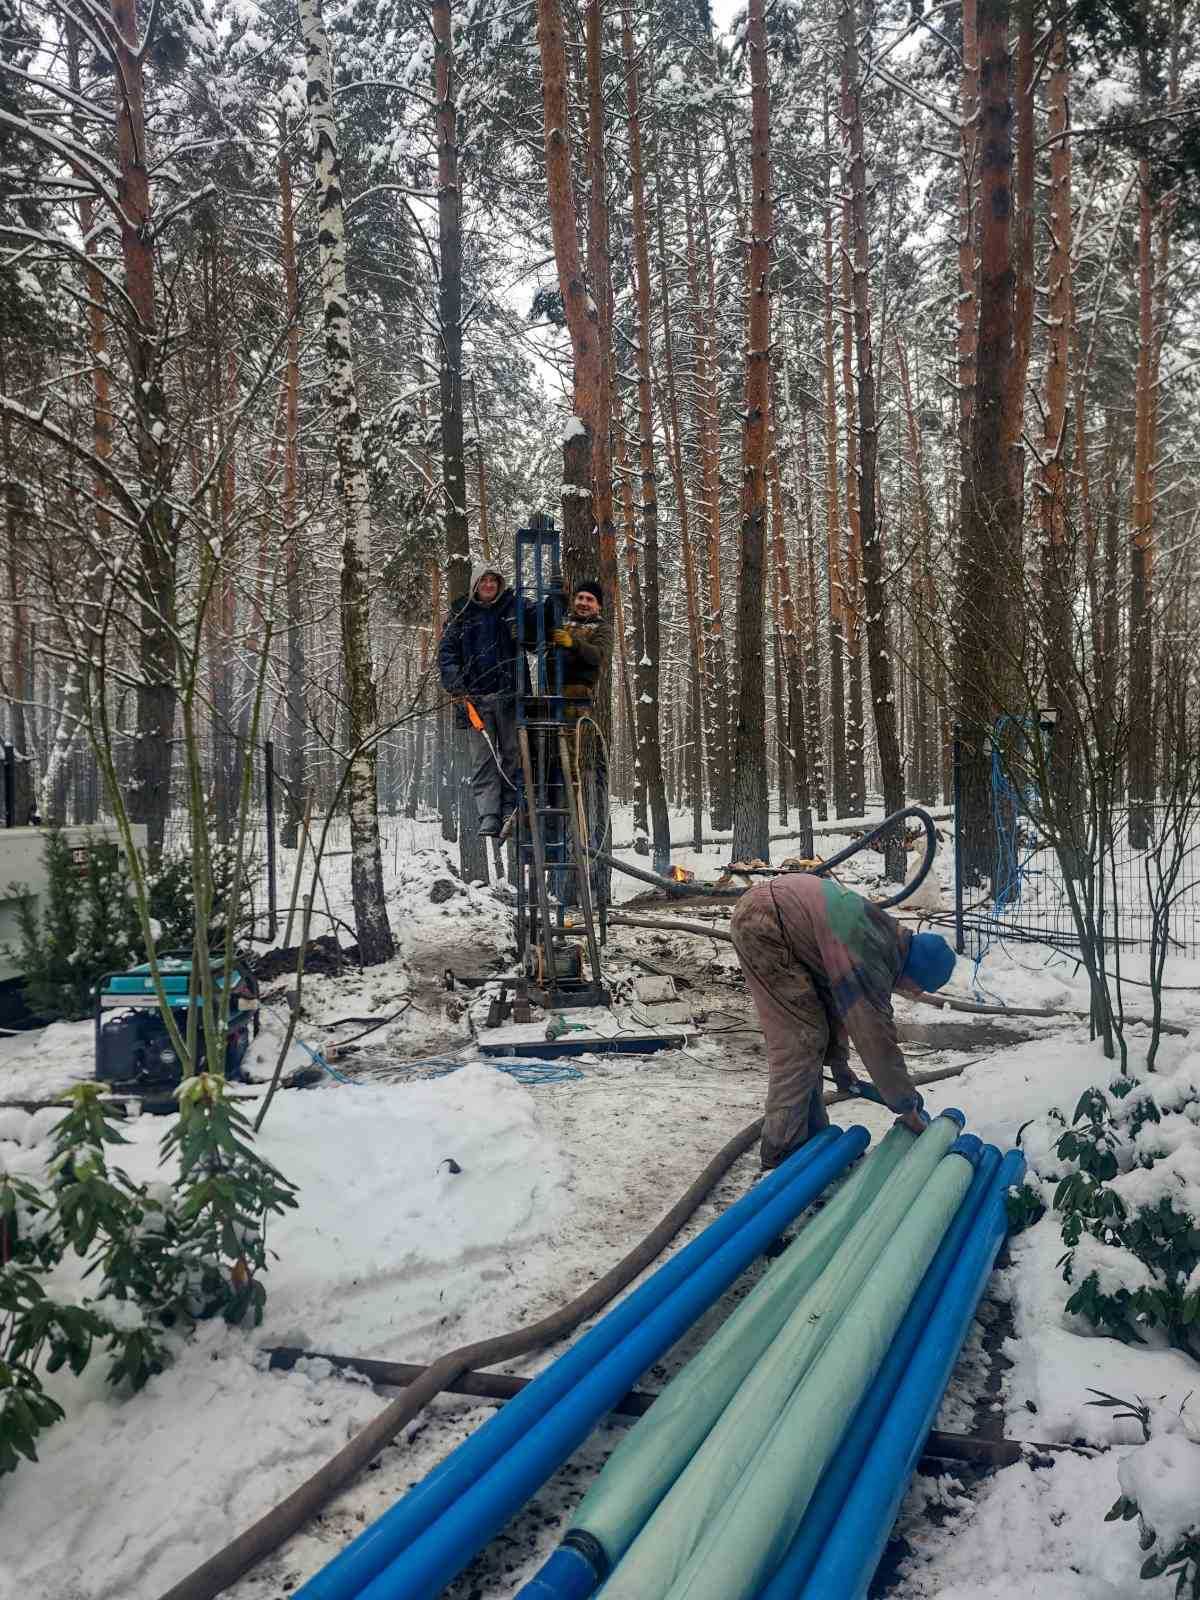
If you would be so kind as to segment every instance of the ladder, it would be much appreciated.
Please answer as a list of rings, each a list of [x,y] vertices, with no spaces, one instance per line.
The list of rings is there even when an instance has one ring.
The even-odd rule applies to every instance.
[[[566,612],[562,581],[559,534],[551,518],[538,512],[516,534],[514,593],[517,636],[536,652],[531,676],[523,649],[517,651],[515,713],[523,783],[515,832],[517,867],[517,945],[525,970],[525,994],[548,1009],[609,1004],[609,996],[603,985],[592,890],[586,817],[573,764],[560,657],[551,640]],[[574,936],[582,924],[589,973],[584,972],[583,951]]]

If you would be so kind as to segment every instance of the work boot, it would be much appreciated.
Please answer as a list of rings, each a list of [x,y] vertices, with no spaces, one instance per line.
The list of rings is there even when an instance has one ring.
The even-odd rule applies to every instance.
[[[497,837],[500,832],[500,819],[498,815],[488,815],[481,818],[478,828],[478,836],[483,837]]]

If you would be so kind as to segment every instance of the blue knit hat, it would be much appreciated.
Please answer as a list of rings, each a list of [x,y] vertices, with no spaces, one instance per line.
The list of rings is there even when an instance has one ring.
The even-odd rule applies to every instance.
[[[918,933],[912,937],[907,958],[900,974],[919,986],[923,992],[933,992],[943,987],[949,980],[954,970],[956,957],[951,945],[938,933]]]

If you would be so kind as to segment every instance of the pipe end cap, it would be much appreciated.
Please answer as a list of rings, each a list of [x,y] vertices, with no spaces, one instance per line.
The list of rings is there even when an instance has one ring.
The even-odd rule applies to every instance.
[[[981,1139],[973,1134],[960,1134],[950,1147],[947,1153],[961,1156],[965,1159],[974,1167],[978,1167],[983,1156],[984,1146]]]
[[[941,1116],[948,1118],[956,1123],[960,1130],[965,1128],[966,1122],[966,1116],[962,1111],[956,1108],[947,1108],[940,1112]]]

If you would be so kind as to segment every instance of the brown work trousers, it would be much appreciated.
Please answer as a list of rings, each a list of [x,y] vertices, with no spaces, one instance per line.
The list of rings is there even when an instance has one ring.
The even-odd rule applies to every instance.
[[[826,1007],[808,970],[798,964],[786,945],[771,896],[748,894],[737,906],[730,925],[733,943],[765,1037],[769,1078],[760,1151],[763,1170],[777,1166],[816,1133],[830,1124],[823,1102],[822,1068],[828,1057],[832,1034]]]

